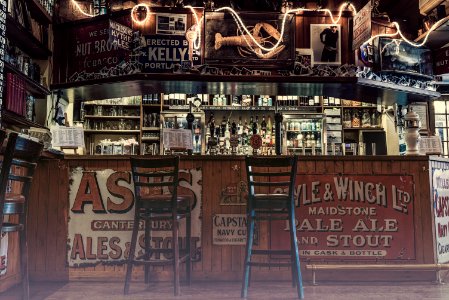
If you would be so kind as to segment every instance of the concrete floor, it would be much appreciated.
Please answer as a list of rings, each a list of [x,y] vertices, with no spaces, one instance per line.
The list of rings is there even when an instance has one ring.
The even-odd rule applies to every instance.
[[[32,300],[83,300],[156,299],[166,300],[175,299],[193,299],[198,300],[221,299],[240,299],[240,282],[212,283],[193,283],[190,287],[182,286],[182,295],[174,298],[171,283],[158,283],[147,287],[142,283],[132,283],[129,296],[123,296],[123,283],[114,282],[91,282],[73,282],[65,284],[45,283],[32,283],[31,290]],[[380,299],[391,300],[395,299],[406,300],[424,299],[429,300],[443,299],[449,300],[449,284],[413,283],[401,284],[369,283],[371,284],[343,285],[323,285],[315,286],[305,285],[305,299],[318,300],[357,300]],[[296,299],[295,289],[287,282],[255,282],[250,286],[248,299],[266,300],[271,299]],[[0,300],[15,300],[20,299],[20,289],[16,288],[0,295]]]

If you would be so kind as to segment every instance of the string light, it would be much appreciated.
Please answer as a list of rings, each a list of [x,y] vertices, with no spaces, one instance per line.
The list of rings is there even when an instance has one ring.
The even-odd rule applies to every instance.
[[[396,32],[392,33],[378,34],[371,37],[366,41],[363,44],[371,43],[373,40],[379,37],[393,37],[399,34],[402,40],[412,46],[417,48],[421,47],[426,44],[427,41],[431,32],[447,21],[449,20],[449,16],[440,20],[433,25],[427,32],[424,37],[422,42],[420,43],[416,43],[409,40],[405,37],[400,29],[400,25],[396,22],[392,22],[396,29]]]
[[[343,10],[348,9],[352,10],[355,15],[357,12],[355,7],[352,3],[348,2],[340,5],[337,18],[335,19],[330,9],[309,9],[303,8],[287,9],[283,16],[281,26],[280,39],[271,47],[265,47],[254,38],[234,9],[230,7],[223,7],[214,11],[218,12],[228,10],[232,15],[237,24],[247,35],[251,39],[252,43],[262,50],[269,52],[276,50],[282,41],[284,35],[286,22],[288,14],[309,11],[313,11],[324,12],[329,15],[333,24],[337,24],[341,19]],[[399,35],[403,41],[414,47],[422,47],[427,41],[431,32],[432,32],[442,24],[449,20],[449,16],[442,19],[435,23],[426,33],[421,43],[416,43],[407,39],[403,34],[398,23],[394,22],[392,23],[396,29],[396,33],[390,33],[378,34],[371,37],[366,41],[363,44],[371,43],[375,38],[382,37],[392,37]],[[141,25],[148,21],[150,16],[150,5],[143,3],[141,3],[134,6],[131,11],[132,20],[139,25]],[[192,12],[194,16],[196,24],[197,39],[194,42],[194,48],[199,50],[201,39],[201,21],[203,17],[199,20],[197,13],[191,5],[185,7],[189,8]],[[144,20],[137,20],[134,16],[135,11],[140,7],[144,7],[146,10],[146,16]],[[94,17],[96,16],[85,12],[83,10],[76,0],[71,0],[77,9],[84,15],[90,17]],[[247,40],[245,35],[243,35],[245,41],[253,52],[255,50],[251,47],[251,43]]]
[[[75,6],[81,13],[82,14],[88,17],[95,17],[95,15],[84,12],[83,10],[76,0],[71,0],[72,2]]]
[[[142,25],[149,20],[150,16],[150,6],[144,3],[141,3],[134,6],[131,11],[131,17],[133,21],[134,22],[138,25]],[[144,7],[146,11],[146,15],[144,19],[142,20],[137,20],[134,15],[134,14],[139,7]]]
[[[195,20],[197,26],[196,26],[195,30],[197,33],[197,38],[194,42],[194,48],[195,50],[199,50],[201,45],[201,23],[202,17],[200,20],[195,10],[192,6],[188,5],[189,6],[185,6],[185,7],[190,9],[192,12],[194,16]]]

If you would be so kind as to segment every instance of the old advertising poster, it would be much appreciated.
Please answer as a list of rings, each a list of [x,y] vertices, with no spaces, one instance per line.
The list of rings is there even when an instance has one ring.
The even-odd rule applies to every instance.
[[[193,65],[198,65],[201,63],[199,50],[194,49],[194,41],[188,41],[185,36],[151,35],[144,35],[140,42],[140,64],[141,62],[143,72],[172,72],[177,71],[184,67],[183,64],[188,63],[190,68]]]
[[[131,173],[123,171],[115,171],[110,169],[94,171],[88,171],[81,168],[72,169],[69,199],[68,248],[68,263],[70,267],[78,267],[92,265],[100,263],[115,264],[124,263],[128,256],[133,225],[134,211],[133,185]],[[179,193],[192,195],[195,201],[192,210],[192,235],[191,244],[193,260],[200,260],[201,234],[201,224],[200,213],[202,189],[202,171],[198,169],[190,169],[186,170],[180,170],[179,177],[180,184]],[[154,220],[151,225],[151,248],[171,248],[171,230],[173,225],[171,220]],[[181,249],[185,248],[187,242],[185,235],[185,218],[180,223],[180,245]],[[155,254],[150,258],[163,260],[172,256],[168,253],[164,254]],[[142,251],[142,242],[139,242],[136,250],[137,254]],[[143,231],[139,231],[139,241],[143,241]],[[143,220],[138,226],[142,229],[144,225]]]
[[[347,259],[367,260],[365,259],[402,260],[415,259],[414,218],[414,184],[412,176],[390,175],[328,175],[316,174],[314,175],[298,175],[295,193],[296,197],[296,225],[300,254],[308,258]],[[288,223],[280,221],[274,221],[271,230],[277,234],[271,234],[272,248],[283,249],[289,242]]]
[[[449,260],[449,163],[440,163],[440,166],[445,166],[442,168],[432,168],[432,194],[434,222],[435,226],[436,244],[437,249],[436,250],[438,263],[447,263]]]
[[[132,62],[129,47],[129,31],[126,26],[109,20],[98,20],[87,24],[83,24],[73,28],[69,34],[71,38],[69,47],[71,52],[67,53],[69,61],[67,73],[69,82],[88,80],[121,75],[130,74],[139,70],[139,66],[136,61]]]
[[[439,49],[435,51],[435,74],[445,74],[449,73],[449,46],[447,46]]]
[[[353,22],[353,44],[352,49],[355,51],[359,47],[366,41],[371,37],[371,2],[369,1],[355,16]]]
[[[9,237],[8,233],[4,232],[2,232],[0,238],[0,276],[2,276],[6,274],[7,270],[7,263],[8,245],[8,241]]]
[[[246,245],[247,231],[247,219],[245,214],[218,214],[213,216],[213,245]]]

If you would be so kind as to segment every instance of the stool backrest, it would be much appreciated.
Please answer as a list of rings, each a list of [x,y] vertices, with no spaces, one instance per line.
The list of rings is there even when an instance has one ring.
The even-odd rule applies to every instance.
[[[175,209],[177,204],[177,190],[178,182],[179,160],[179,156],[165,156],[161,157],[131,157],[130,160],[131,165],[135,191],[135,198],[137,203],[143,197],[162,195],[171,195],[172,208]]]
[[[274,193],[274,189],[282,190],[282,194],[287,194],[293,201],[294,197],[294,187],[296,179],[297,165],[297,156],[266,157],[247,156],[245,160],[246,166],[248,185],[249,197],[251,198],[254,194],[259,193],[267,194],[268,193]],[[262,192],[255,190],[260,188],[261,189],[266,188]]]
[[[6,192],[6,188],[9,180],[13,185],[15,181],[17,183],[13,186],[17,189],[13,192],[28,197],[31,186],[32,180],[37,163],[36,163],[40,157],[44,146],[42,143],[18,136],[14,131],[8,134],[8,140],[3,157],[2,166],[0,174],[0,197],[3,199]]]

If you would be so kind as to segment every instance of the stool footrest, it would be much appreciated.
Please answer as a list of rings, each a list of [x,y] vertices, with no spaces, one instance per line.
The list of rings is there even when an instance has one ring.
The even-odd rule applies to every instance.
[[[253,250],[252,249],[251,254],[262,255],[268,255],[272,254],[281,255],[290,255],[292,254],[291,250]]]
[[[292,263],[288,262],[282,262],[284,263],[278,262],[251,262],[247,265],[253,266],[266,267],[291,267],[292,265]]]
[[[19,224],[15,223],[4,222],[2,225],[2,232],[14,232],[23,230],[23,224]]]
[[[166,265],[173,264],[174,260],[175,259],[157,260],[145,260],[143,259],[144,255],[143,255],[134,259],[132,262],[135,265],[149,265],[162,266]],[[187,259],[190,259],[190,255],[186,254],[187,255],[180,256],[179,259],[180,263],[187,261]]]

